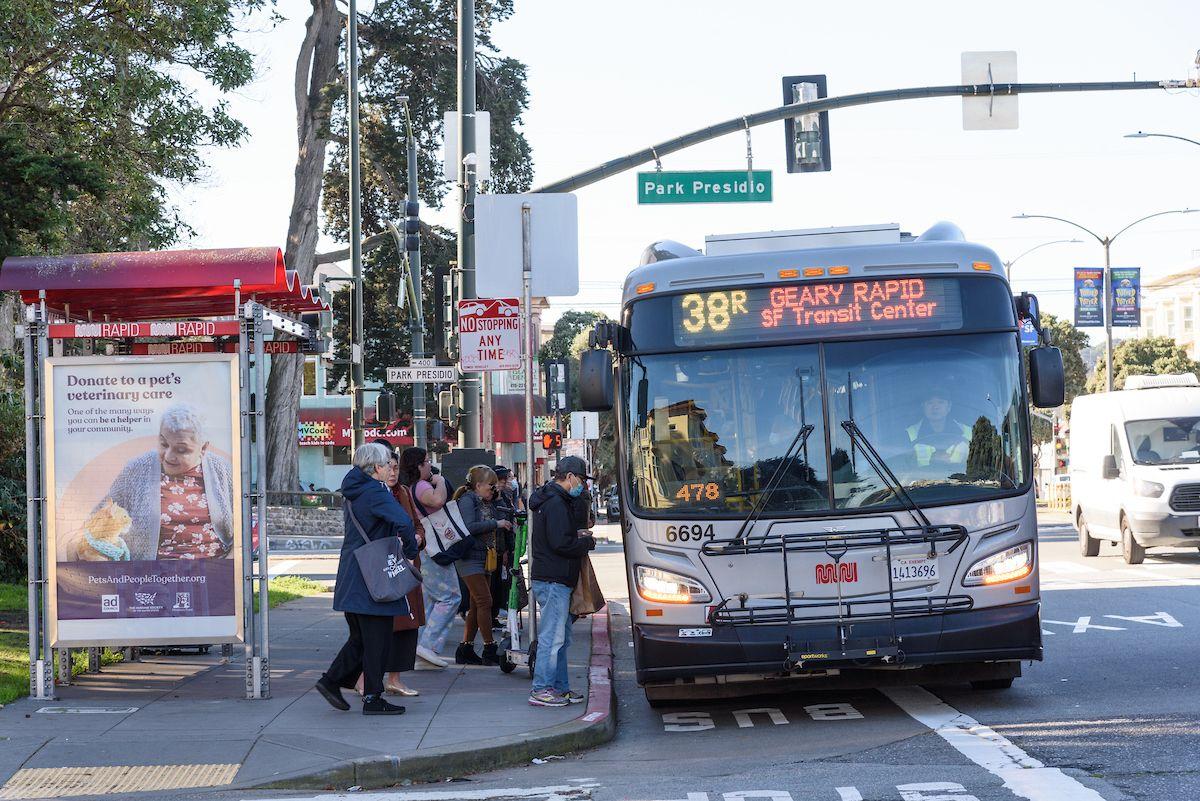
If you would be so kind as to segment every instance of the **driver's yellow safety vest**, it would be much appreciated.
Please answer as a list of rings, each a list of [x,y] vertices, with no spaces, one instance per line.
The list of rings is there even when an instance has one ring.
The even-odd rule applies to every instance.
[[[919,422],[906,429],[919,466],[929,466],[937,450],[934,446],[917,442],[921,423]],[[970,427],[959,423],[951,423],[959,428],[963,436],[963,440],[954,444],[946,451],[952,461],[965,463],[969,447],[969,441],[972,432]]]

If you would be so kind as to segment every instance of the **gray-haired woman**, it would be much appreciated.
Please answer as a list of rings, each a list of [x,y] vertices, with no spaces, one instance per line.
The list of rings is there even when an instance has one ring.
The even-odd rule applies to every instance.
[[[112,544],[95,540],[85,531],[77,545],[77,558],[94,561],[130,559],[134,560],[222,558],[231,556],[233,537],[232,468],[228,460],[211,452],[203,415],[191,404],[177,404],[165,409],[160,420],[158,449],[128,461],[97,508],[110,502],[124,509],[132,520],[123,538],[127,548],[114,550]]]
[[[354,554],[355,550],[370,541],[393,536],[400,537],[406,558],[415,558],[419,551],[412,520],[385,485],[391,471],[391,452],[382,445],[371,443],[360,446],[354,453],[353,466],[343,480],[340,490],[346,501],[344,509],[345,527],[333,600],[333,610],[344,612],[349,629],[348,640],[316,685],[318,691],[335,709],[348,710],[349,705],[339,690],[353,688],[360,674],[364,677],[363,715],[394,715],[404,713],[404,707],[393,705],[382,698],[384,673],[392,639],[394,616],[410,614],[406,598],[386,603],[376,602],[370,594]]]

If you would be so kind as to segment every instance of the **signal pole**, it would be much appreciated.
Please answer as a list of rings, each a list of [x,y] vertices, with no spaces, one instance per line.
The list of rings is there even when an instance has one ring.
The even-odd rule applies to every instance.
[[[460,299],[472,299],[476,297],[474,202],[476,191],[476,151],[475,30],[474,0],[458,0],[458,41],[459,63],[458,105],[459,111],[459,150],[457,155],[460,174],[460,204],[459,233],[457,247],[458,263],[461,271]],[[459,447],[480,448],[481,430],[480,406],[481,402],[481,377],[479,373],[463,374],[460,384],[461,392],[461,422],[459,426]]]
[[[351,350],[350,381],[352,412],[352,436],[353,450],[364,443],[364,386],[365,380],[363,359],[364,339],[364,317],[361,233],[358,71],[357,16],[356,0],[348,0],[348,92],[349,120],[350,226],[352,279],[351,330],[350,334]]]

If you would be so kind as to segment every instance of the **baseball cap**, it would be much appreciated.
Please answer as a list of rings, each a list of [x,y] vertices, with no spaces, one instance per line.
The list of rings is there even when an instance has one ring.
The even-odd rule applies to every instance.
[[[508,476],[511,472],[509,468],[502,465],[498,465],[493,469],[498,478],[503,478]]]
[[[556,473],[560,475],[571,473],[588,480],[594,480],[594,477],[588,474],[588,469],[584,460],[576,456],[567,456],[558,461],[556,469]]]

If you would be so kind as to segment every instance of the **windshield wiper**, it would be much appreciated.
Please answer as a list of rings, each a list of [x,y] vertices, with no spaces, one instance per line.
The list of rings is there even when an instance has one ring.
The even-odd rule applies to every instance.
[[[926,528],[932,528],[931,522],[905,489],[902,484],[852,418],[841,423],[842,427],[850,437],[852,442],[862,448],[863,452],[871,466],[888,486],[887,488],[894,494],[914,517]]]
[[[777,489],[777,482],[790,468],[803,449],[808,438],[814,430],[814,425],[805,423],[796,433],[776,468],[761,491],[747,516],[743,521],[732,543],[744,543],[744,535],[748,528],[751,528],[763,511],[769,498]]]

